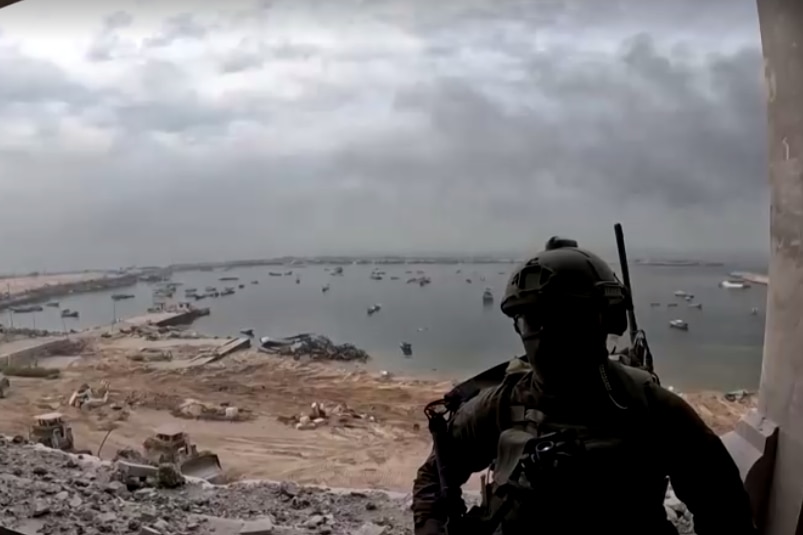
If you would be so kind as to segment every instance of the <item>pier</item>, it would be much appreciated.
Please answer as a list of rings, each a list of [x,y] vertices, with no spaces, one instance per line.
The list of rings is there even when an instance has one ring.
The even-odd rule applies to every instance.
[[[760,274],[748,272],[735,272],[731,274],[734,277],[746,282],[767,286],[769,283],[769,276],[767,275]]]
[[[159,327],[163,327],[189,324],[200,317],[210,315],[210,308],[183,308],[179,310],[151,313],[126,319],[121,322],[126,324],[138,326],[151,325]]]

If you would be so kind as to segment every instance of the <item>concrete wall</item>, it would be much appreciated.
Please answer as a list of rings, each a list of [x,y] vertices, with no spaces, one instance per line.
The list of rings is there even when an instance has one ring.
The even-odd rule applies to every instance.
[[[66,338],[58,338],[60,339],[41,340],[16,349],[12,347],[4,351],[0,347],[0,362],[7,366],[15,366],[24,367],[32,365],[39,359],[46,357],[51,354],[57,354],[61,351],[66,351],[72,342]]]
[[[757,0],[765,64],[769,127],[769,178],[771,190],[771,249],[765,342],[759,398],[759,412],[777,424],[779,430],[776,461],[766,515],[765,535],[790,535],[803,533],[800,516],[803,503],[803,0]]]

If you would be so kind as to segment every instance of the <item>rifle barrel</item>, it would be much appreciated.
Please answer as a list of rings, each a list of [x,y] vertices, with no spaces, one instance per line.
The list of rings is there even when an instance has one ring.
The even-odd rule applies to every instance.
[[[630,277],[629,268],[624,238],[623,228],[621,223],[616,223],[614,228],[620,265],[623,281],[622,281],[630,294],[631,304],[628,308],[627,312],[631,341],[633,341],[638,331],[637,323],[634,310],[633,295]]]

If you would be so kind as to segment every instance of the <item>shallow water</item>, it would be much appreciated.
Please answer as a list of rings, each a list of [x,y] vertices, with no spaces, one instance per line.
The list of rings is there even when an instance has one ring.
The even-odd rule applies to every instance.
[[[185,287],[222,287],[246,284],[235,295],[198,301],[197,305],[211,307],[211,315],[201,319],[192,327],[200,332],[222,336],[237,335],[240,329],[253,328],[258,336],[280,337],[301,332],[313,332],[325,335],[337,342],[351,342],[373,355],[372,367],[403,372],[425,372],[433,369],[459,376],[466,376],[520,353],[520,345],[509,319],[502,315],[497,304],[512,265],[390,265],[377,268],[387,272],[383,281],[368,278],[374,266],[345,266],[343,276],[333,276],[322,266],[295,267],[293,276],[271,277],[269,271],[287,271],[291,268],[261,267],[209,272],[178,272],[172,280],[185,283],[175,295],[183,296]],[[765,287],[755,286],[746,290],[723,290],[718,287],[730,268],[635,266],[631,268],[639,325],[646,330],[662,382],[684,389],[714,388],[719,389],[754,388],[758,384],[764,329]],[[60,319],[58,309],[46,308],[37,314],[14,314],[14,325],[49,329],[80,328],[111,323],[114,317],[121,318],[144,313],[152,303],[152,285],[140,284],[132,288],[60,298],[61,307],[80,311],[80,319]],[[689,309],[685,302],[672,296],[675,289],[693,293],[704,309]],[[433,282],[425,287],[405,282],[421,269]],[[689,322],[687,333],[669,328],[667,322],[678,317]],[[482,306],[482,292],[488,286],[497,298],[492,307]],[[398,346],[403,341],[412,343],[413,358],[404,358]],[[113,302],[109,297],[114,293],[133,293],[135,299]],[[370,317],[366,311],[372,304],[381,304],[382,310]],[[220,282],[222,276],[240,276],[238,282]],[[320,288],[328,282],[332,290],[324,294]],[[667,302],[679,302],[678,308],[665,307]],[[754,306],[760,311],[755,317],[749,313]],[[650,307],[650,301],[663,303],[660,307]]]

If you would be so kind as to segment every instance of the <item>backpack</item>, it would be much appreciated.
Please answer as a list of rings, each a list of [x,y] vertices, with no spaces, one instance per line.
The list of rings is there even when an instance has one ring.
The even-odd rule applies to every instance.
[[[529,385],[528,370],[519,368],[508,372],[501,387],[500,425],[496,459],[493,464],[493,480],[484,490],[486,527],[496,527],[494,533],[531,533],[536,525],[539,534],[583,532],[594,528],[599,518],[616,511],[608,511],[611,501],[599,497],[615,491],[617,486],[631,490],[635,486],[647,503],[662,504],[667,482],[658,470],[650,470],[649,447],[650,412],[648,385],[656,381],[649,372],[613,362],[609,369],[624,396],[613,397],[613,390],[603,367],[603,380],[611,397],[611,419],[600,422],[589,421],[582,413],[560,414],[559,406],[551,408]]]

